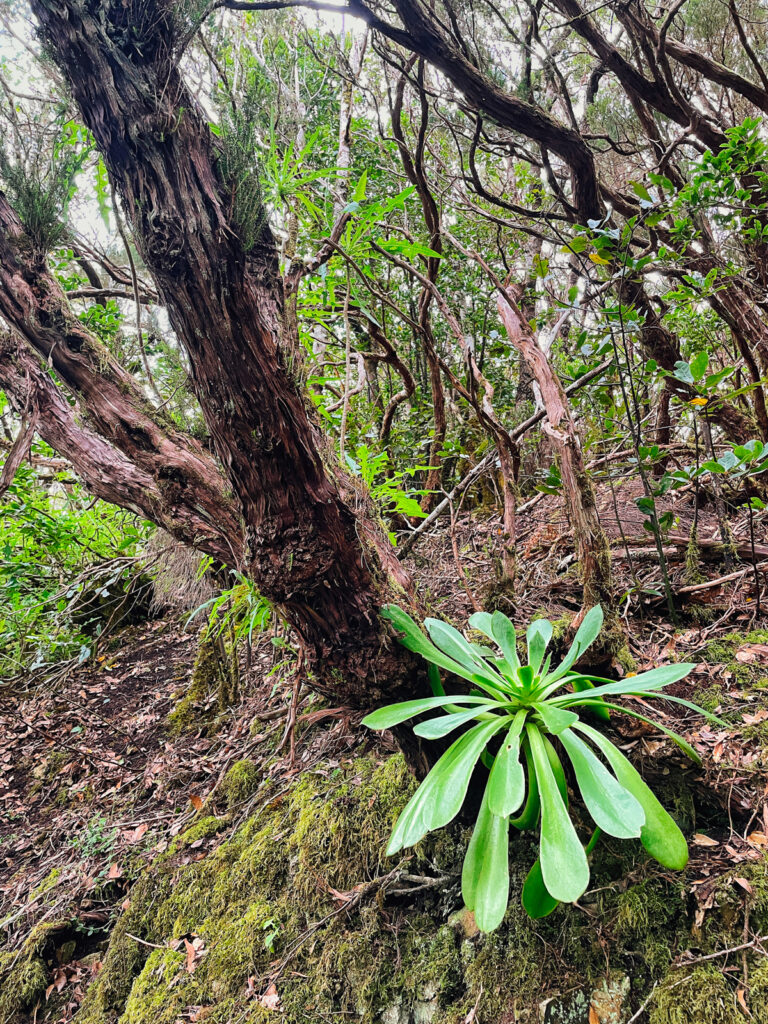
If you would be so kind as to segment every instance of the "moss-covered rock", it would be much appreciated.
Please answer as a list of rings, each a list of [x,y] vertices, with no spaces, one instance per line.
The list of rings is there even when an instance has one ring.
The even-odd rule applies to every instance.
[[[743,1024],[744,1017],[737,1007],[734,989],[716,966],[700,965],[686,974],[682,972],[672,972],[654,995],[649,1015],[649,1024]]]
[[[185,691],[180,695],[168,717],[168,727],[173,735],[200,730],[214,731],[220,714],[224,713],[236,700],[237,684],[236,654],[229,651],[222,638],[213,635],[204,629],[201,634],[189,684]]]
[[[655,984],[653,1024],[704,1024],[703,1016],[679,1016],[675,994],[697,993],[703,978],[716,1008],[705,1024],[731,1024],[732,986],[716,966],[677,971],[671,964],[686,949],[710,952],[738,942],[744,908],[735,897],[729,915],[714,906],[710,926],[696,931],[685,878],[659,870],[636,843],[604,842],[593,853],[593,889],[582,898],[582,907],[560,907],[546,920],[530,922],[519,905],[521,885],[537,851],[533,834],[514,836],[511,843],[511,903],[502,926],[490,936],[479,933],[461,904],[459,872],[470,829],[459,822],[428,837],[401,860],[384,858],[384,849],[394,821],[416,786],[399,755],[383,761],[359,756],[346,762],[317,765],[269,802],[265,799],[245,823],[206,855],[199,845],[190,859],[190,842],[217,833],[227,819],[202,818],[134,885],[128,908],[118,921],[103,966],[76,1017],[77,1024],[172,1024],[200,1006],[208,1024],[274,1022],[278,1016],[258,999],[274,982],[284,1024],[347,1018],[363,1024],[463,1024],[476,1004],[482,1024],[503,1024],[516,1019],[535,1020],[540,1003],[555,995],[552,1011],[583,1004],[582,1017],[563,1018],[583,1024],[595,999],[636,1010]],[[764,867],[756,864],[742,869],[754,872],[751,921],[762,927]],[[184,952],[193,941],[197,950],[191,971]]]

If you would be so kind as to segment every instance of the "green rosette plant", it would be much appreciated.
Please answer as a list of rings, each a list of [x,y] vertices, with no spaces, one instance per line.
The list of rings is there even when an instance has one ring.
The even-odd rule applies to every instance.
[[[402,635],[399,642],[427,660],[434,696],[396,704],[374,711],[362,723],[374,730],[388,729],[428,712],[441,712],[413,726],[415,734],[426,739],[440,739],[461,728],[462,732],[439,759],[398,818],[386,851],[389,856],[420,841],[429,832],[449,824],[462,808],[475,767],[481,758],[490,771],[462,870],[462,891],[466,906],[474,911],[478,927],[487,933],[500,925],[509,901],[509,829],[540,829],[539,857],[528,874],[522,892],[522,903],[530,917],[544,917],[561,902],[574,902],[586,891],[590,876],[588,856],[602,832],[621,839],[639,838],[648,853],[666,868],[680,870],[687,864],[688,850],[684,835],[630,762],[601,730],[613,709],[655,725],[696,762],[700,759],[684,738],[635,709],[613,703],[619,697],[664,698],[718,720],[689,701],[658,691],[688,675],[694,666],[689,663],[667,665],[616,682],[572,669],[599,634],[604,618],[599,605],[587,612],[563,661],[553,669],[547,650],[554,630],[550,621],[536,619],[526,631],[527,661],[520,662],[515,626],[503,612],[473,614],[468,623],[495,646],[474,643],[445,621],[426,618],[427,636],[408,614],[393,604],[381,612]],[[571,819],[563,754],[570,764],[578,793],[596,827],[589,841],[583,845]],[[467,694],[446,695],[439,675],[442,669],[472,685]],[[581,720],[586,711],[593,723]]]

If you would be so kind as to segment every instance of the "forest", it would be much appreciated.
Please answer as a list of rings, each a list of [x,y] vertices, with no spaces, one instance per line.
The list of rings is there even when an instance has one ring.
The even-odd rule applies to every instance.
[[[0,1024],[745,1024],[768,1024],[768,47],[768,4],[759,0],[0,0]]]

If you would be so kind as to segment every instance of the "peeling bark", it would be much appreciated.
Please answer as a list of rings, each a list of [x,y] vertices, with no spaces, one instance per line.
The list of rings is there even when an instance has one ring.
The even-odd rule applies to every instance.
[[[231,214],[234,184],[222,180],[216,143],[204,115],[179,74],[175,45],[180,32],[170,5],[154,0],[97,3],[93,0],[31,0],[45,42],[63,72],[86,125],[93,134],[132,227],[134,238],[189,358],[194,386],[218,455],[241,506],[246,528],[248,571],[263,594],[281,607],[302,641],[315,690],[364,706],[415,690],[414,659],[389,641],[376,611],[384,600],[403,598],[408,581],[382,531],[370,517],[355,512],[349,501],[365,502],[338,468],[331,473],[298,385],[286,364],[282,346],[283,292],[274,242],[263,210],[251,210],[255,240],[247,251]]]
[[[221,562],[237,565],[242,553],[242,529],[236,504],[226,494],[225,481],[214,461],[195,440],[177,430],[169,420],[163,421],[142,392],[136,380],[120,366],[97,337],[74,315],[58,282],[29,246],[22,225],[4,195],[0,192],[0,314],[53,369],[78,400],[81,411],[95,431],[117,449],[162,492],[165,505],[180,526],[172,532],[186,543],[210,553]],[[191,530],[180,528],[185,521]]]

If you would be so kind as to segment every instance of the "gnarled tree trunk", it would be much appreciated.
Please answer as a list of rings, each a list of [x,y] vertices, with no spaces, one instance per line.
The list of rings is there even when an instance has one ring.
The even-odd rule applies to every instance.
[[[245,526],[248,572],[265,596],[279,605],[303,642],[314,688],[335,698],[369,707],[385,697],[415,692],[413,660],[387,638],[377,612],[386,599],[402,600],[408,581],[379,525],[351,506],[365,501],[332,463],[307,412],[301,390],[286,365],[282,348],[283,292],[274,242],[262,208],[239,209],[235,183],[223,180],[218,145],[178,69],[179,47],[188,29],[177,21],[176,6],[157,0],[31,0],[47,46],[63,72],[86,125],[93,134],[131,224],[134,237],[189,359],[194,386],[218,455],[240,505]]]

